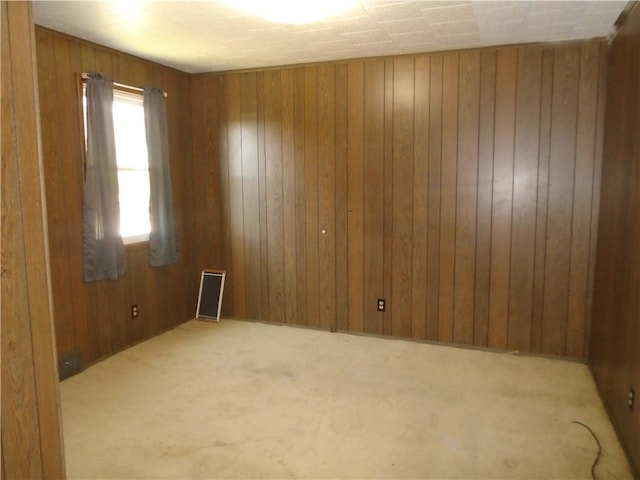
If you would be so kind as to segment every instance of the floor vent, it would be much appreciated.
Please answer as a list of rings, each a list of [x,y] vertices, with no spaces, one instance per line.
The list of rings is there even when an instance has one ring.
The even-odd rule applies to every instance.
[[[72,376],[78,373],[82,370],[81,365],[81,358],[79,352],[75,351],[63,357],[59,361],[59,377],[61,381]]]

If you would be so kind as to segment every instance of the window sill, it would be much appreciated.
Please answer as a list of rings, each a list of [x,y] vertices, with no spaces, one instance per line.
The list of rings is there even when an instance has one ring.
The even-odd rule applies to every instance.
[[[149,240],[149,235],[141,235],[138,236],[123,238],[123,242],[126,250],[140,250],[148,248]]]

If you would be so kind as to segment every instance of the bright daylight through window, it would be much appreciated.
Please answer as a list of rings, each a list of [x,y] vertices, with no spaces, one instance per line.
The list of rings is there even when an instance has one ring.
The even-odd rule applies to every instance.
[[[148,240],[150,230],[149,207],[150,188],[143,102],[143,96],[114,89],[113,116],[118,172],[120,215],[120,233],[125,244],[129,244]],[[84,103],[86,113],[86,95],[83,97]],[[85,133],[86,131],[86,114],[85,115]]]

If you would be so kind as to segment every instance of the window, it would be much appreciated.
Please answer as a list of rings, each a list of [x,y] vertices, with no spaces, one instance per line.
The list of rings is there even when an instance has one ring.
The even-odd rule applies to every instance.
[[[146,140],[144,112],[142,95],[114,89],[113,116],[118,172],[120,215],[120,233],[125,244],[148,241],[150,230],[149,205],[150,189],[148,159]],[[86,87],[83,91],[83,98],[85,126],[85,143],[86,141]]]

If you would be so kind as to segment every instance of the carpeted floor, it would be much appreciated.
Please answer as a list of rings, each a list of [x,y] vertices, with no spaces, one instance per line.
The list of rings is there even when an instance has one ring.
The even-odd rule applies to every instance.
[[[588,479],[599,448],[588,430],[572,421],[579,421],[591,427],[602,444],[602,455],[595,469],[596,478],[633,478],[622,450],[604,410],[587,367],[579,363],[465,349],[248,322],[224,320],[217,324],[195,320],[110,358],[63,382],[61,390],[68,477],[78,479],[309,478]]]

